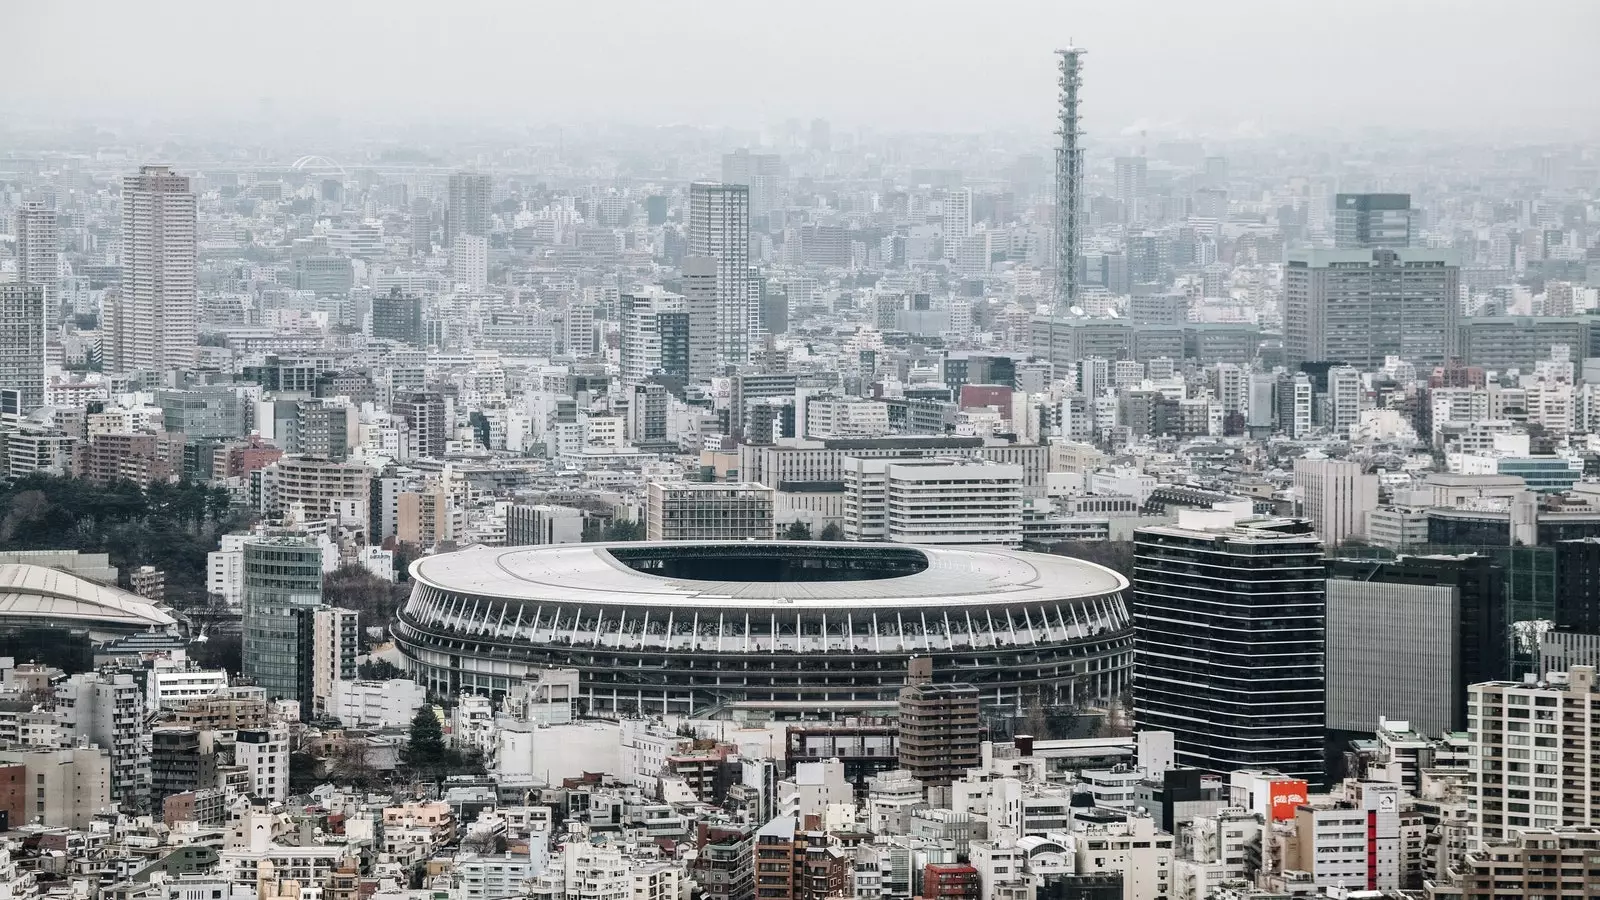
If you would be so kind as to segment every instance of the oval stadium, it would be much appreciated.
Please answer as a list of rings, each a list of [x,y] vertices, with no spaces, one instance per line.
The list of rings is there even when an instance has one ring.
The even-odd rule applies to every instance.
[[[552,666],[579,671],[582,709],[591,714],[669,714],[715,716],[753,707],[778,715],[880,708],[895,701],[912,657],[932,657],[936,680],[975,684],[986,705],[1050,704],[1107,697],[1122,691],[1131,657],[1131,623],[1122,597],[1128,581],[1110,569],[1073,558],[1011,550],[852,543],[754,542],[626,543],[474,548],[427,557],[411,564],[414,589],[394,623],[395,639],[413,674],[433,692],[500,695],[531,672]]]

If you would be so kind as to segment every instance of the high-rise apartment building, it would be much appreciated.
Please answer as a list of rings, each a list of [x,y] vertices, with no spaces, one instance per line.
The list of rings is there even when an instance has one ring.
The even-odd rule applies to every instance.
[[[1416,223],[1416,211],[1411,209],[1409,194],[1340,193],[1335,197],[1335,245],[1339,249],[1405,248],[1412,246]]]
[[[1310,360],[1343,363],[1368,371],[1382,368],[1387,357],[1397,357],[1420,368],[1442,367],[1455,355],[1458,336],[1460,269],[1454,251],[1384,248],[1292,251],[1285,270],[1284,307],[1284,349],[1290,367]]]
[[[284,536],[248,541],[244,546],[242,674],[264,689],[269,699],[302,700],[304,683],[311,670],[310,660],[303,658],[300,610],[310,610],[322,605],[322,549],[314,542],[300,537]]]
[[[1181,510],[1178,524],[1137,529],[1130,607],[1135,629],[1133,688],[1134,715],[1139,729],[1174,732],[1177,763],[1218,773],[1244,769],[1275,769],[1288,777],[1323,781],[1325,593],[1322,544],[1305,520],[1248,518],[1248,509]]]
[[[470,235],[486,237],[490,231],[492,177],[486,174],[462,172],[453,174],[449,177],[445,223],[444,246],[453,249],[457,235]]]
[[[398,288],[393,288],[388,294],[373,297],[371,309],[371,333],[373,338],[398,341],[417,348],[424,347],[423,302],[420,296],[402,294]]]
[[[60,253],[61,247],[56,211],[35,200],[23,204],[16,212],[14,223],[18,282],[42,286],[46,304],[53,307],[59,298]]]
[[[431,392],[412,392],[394,400],[394,412],[403,417],[409,428],[415,457],[442,459],[452,428],[446,420],[448,412],[444,397],[440,394]]]
[[[691,184],[687,255],[713,258],[716,262],[716,327],[719,362],[724,365],[735,365],[744,362],[748,354],[750,335],[758,322],[750,300],[749,247],[750,189],[743,185],[698,182]]]
[[[972,193],[970,187],[950,190],[943,199],[942,229],[947,248],[953,247],[955,242],[967,237],[972,233]]]
[[[121,282],[117,292],[106,297],[102,327],[105,372],[118,373],[139,369],[164,370],[193,368],[198,341],[196,199],[187,176],[175,175],[168,166],[142,166],[138,174],[125,177],[122,191]]]
[[[1600,741],[1593,738],[1600,728],[1600,691],[1594,666],[1574,666],[1565,673],[1555,673],[1550,681],[1534,683],[1499,681],[1471,685],[1468,698],[1468,732],[1475,763],[1470,807],[1475,811],[1478,837],[1486,846],[1511,841],[1530,829],[1600,826]]]
[[[300,631],[301,693],[302,715],[327,714],[331,706],[336,683],[341,680],[352,681],[357,678],[357,658],[362,651],[359,624],[359,613],[355,610],[332,606],[298,607],[294,610]]]
[[[484,291],[488,283],[488,244],[486,236],[462,233],[455,236],[450,247],[451,272],[455,282],[462,289],[475,293]]]
[[[0,283],[0,391],[16,391],[17,410],[3,410],[25,416],[44,404],[45,386],[45,339],[46,295],[44,286],[36,283]]]
[[[623,382],[629,384],[642,383],[657,375],[686,379],[690,374],[690,326],[683,296],[664,292],[658,288],[620,296],[619,317],[621,321],[621,373]],[[714,271],[710,277],[714,286]]]
[[[110,753],[112,794],[119,802],[136,803],[142,791],[140,771],[149,764],[141,744],[146,710],[143,687],[132,674],[86,672],[74,675],[56,690],[57,711],[73,743],[80,739],[105,749]]]
[[[1354,461],[1329,459],[1308,459],[1303,457],[1296,460],[1294,466],[1294,485],[1301,514],[1311,521],[1316,531],[1327,546],[1336,547],[1350,538],[1364,535],[1367,514],[1378,507],[1378,476],[1366,474],[1363,464]]]

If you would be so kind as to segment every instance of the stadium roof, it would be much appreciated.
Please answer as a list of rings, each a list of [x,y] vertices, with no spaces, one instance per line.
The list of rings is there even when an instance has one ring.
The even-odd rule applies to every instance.
[[[177,620],[141,596],[86,580],[68,573],[42,566],[23,564],[0,564],[0,625],[9,620],[43,620],[56,623],[124,631],[175,625]]]
[[[439,589],[484,597],[527,601],[762,610],[841,610],[908,606],[929,609],[1059,601],[1102,597],[1128,588],[1126,578],[1108,568],[1069,557],[1013,550],[970,547],[929,547],[893,544],[761,541],[757,542],[708,541],[675,543],[575,544],[528,547],[484,547],[426,557],[412,564],[413,577]],[[771,550],[774,555],[804,556],[819,553],[914,553],[926,558],[926,568],[915,573],[867,580],[793,581],[744,581],[685,578],[655,574],[630,567],[611,553],[610,549],[657,550],[663,555],[709,549]]]

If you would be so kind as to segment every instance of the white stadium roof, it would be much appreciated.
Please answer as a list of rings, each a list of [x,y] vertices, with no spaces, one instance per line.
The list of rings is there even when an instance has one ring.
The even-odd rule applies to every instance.
[[[141,596],[86,580],[59,570],[29,564],[0,564],[0,625],[9,620],[38,620],[122,630],[133,630],[174,625],[176,620]]]
[[[838,610],[911,606],[929,608],[1065,601],[1102,597],[1128,588],[1126,578],[1108,568],[1068,557],[1004,549],[880,544],[764,541],[754,542],[705,541],[662,544],[574,544],[527,547],[482,547],[426,557],[412,564],[413,576],[439,589],[486,598],[630,606],[791,610]],[[912,574],[868,580],[808,581],[719,581],[657,575],[632,568],[609,553],[611,548],[659,549],[667,557],[675,549],[727,547],[772,548],[776,553],[812,550],[916,552],[927,558],[927,568]]]

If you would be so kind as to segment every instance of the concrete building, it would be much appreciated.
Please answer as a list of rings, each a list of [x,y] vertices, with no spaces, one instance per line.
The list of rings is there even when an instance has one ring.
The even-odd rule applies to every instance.
[[[981,757],[981,732],[978,689],[966,684],[934,684],[933,679],[933,660],[927,656],[910,659],[907,674],[907,686],[901,690],[898,703],[900,735],[897,744],[899,766],[927,787],[946,787],[979,764]]]
[[[46,296],[44,285],[32,283],[0,283],[0,413],[18,417],[25,416],[45,404],[45,342]],[[15,406],[9,395],[3,392],[16,391]]]
[[[1460,877],[1460,897],[1464,900],[1498,900],[1509,897],[1595,898],[1600,895],[1600,832],[1592,828],[1529,828],[1507,838],[1489,841],[1466,856]]]
[[[101,325],[105,372],[118,373],[139,369],[162,371],[193,368],[198,342],[196,200],[188,177],[174,174],[168,166],[142,166],[138,174],[126,176],[122,184],[121,277],[119,289],[106,297]]]
[[[328,713],[347,727],[384,727],[401,728],[408,727],[418,708],[426,702],[427,694],[423,687],[404,678],[385,681],[355,680],[339,680],[334,687]]]
[[[763,485],[749,482],[727,483],[667,482],[653,481],[648,484],[646,508],[646,540],[654,541],[771,539],[774,532],[774,490]]]
[[[506,511],[506,546],[515,546],[577,543],[582,541],[583,525],[583,511],[577,508],[545,504],[514,503]]]
[[[142,746],[146,705],[142,687],[132,674],[106,674],[91,672],[74,675],[56,689],[57,714],[62,720],[64,735],[69,741],[83,740],[109,752],[111,794],[120,803],[136,803],[142,790],[143,773],[149,765]]]
[[[735,365],[745,361],[749,351],[751,334],[758,329],[757,309],[752,306],[749,284],[749,248],[750,188],[742,185],[696,182],[690,186],[688,233],[688,256],[716,259],[716,325],[718,360],[723,365]]]
[[[359,613],[355,610],[332,606],[319,606],[311,609],[297,608],[302,647],[301,658],[310,660],[311,676],[309,694],[301,697],[303,716],[329,713],[337,682],[356,679],[357,660],[363,651],[359,623]]]
[[[993,544],[1016,547],[1022,542],[1023,474],[1021,467],[974,460],[932,458],[899,462],[882,459],[856,459],[848,461],[844,481],[844,531],[848,539],[920,544]]]
[[[1368,514],[1378,507],[1378,476],[1365,474],[1363,465],[1355,461],[1328,459],[1312,459],[1301,457],[1294,462],[1294,484],[1301,514],[1310,520],[1317,533],[1328,547],[1337,547],[1348,539],[1365,535]]]
[[[1600,828],[1600,743],[1589,738],[1600,725],[1600,691],[1594,666],[1576,666],[1564,673],[1555,673],[1549,681],[1533,683],[1498,681],[1471,685],[1468,698],[1469,738],[1477,764],[1473,771],[1471,796],[1479,839],[1489,846],[1503,843],[1530,829]]]
[[[96,817],[113,806],[111,763],[109,755],[103,748],[77,748],[65,749],[0,749],[0,773],[9,769],[21,777],[12,779],[0,774],[0,807],[12,812],[11,821],[22,823],[37,820],[46,827],[87,830]]]
[[[340,518],[341,510],[353,504],[359,509],[358,518],[365,519],[370,500],[369,483],[372,471],[364,465],[328,461],[311,457],[283,456],[262,470],[262,511],[272,517],[282,517],[297,504],[304,512],[305,520],[311,522]]]
[[[1284,349],[1287,362],[1294,367],[1303,362],[1330,361],[1343,363],[1368,371],[1382,368],[1387,357],[1397,357],[1420,367],[1443,367],[1456,353],[1459,306],[1459,264],[1453,251],[1384,248],[1376,249],[1292,251],[1285,270],[1284,307]]]
[[[1251,519],[1245,509],[1181,510],[1177,524],[1135,530],[1135,555],[1130,606],[1135,628],[1133,691],[1134,715],[1139,729],[1173,731],[1178,764],[1220,773],[1241,769],[1276,769],[1289,776],[1318,782],[1323,778],[1324,680],[1326,602],[1321,543],[1307,521],[1294,519]]]
[[[1399,784],[1360,782],[1353,786],[1351,800],[1329,805],[1300,804],[1294,811],[1297,856],[1291,861],[1286,859],[1285,868],[1309,873],[1318,889],[1397,890],[1401,887],[1401,866],[1400,803],[1403,791]]]
[[[266,728],[238,730],[235,739],[235,764],[243,767],[248,779],[249,792],[253,797],[273,803],[282,803],[288,797],[289,769],[289,732],[287,726],[276,724]]]

